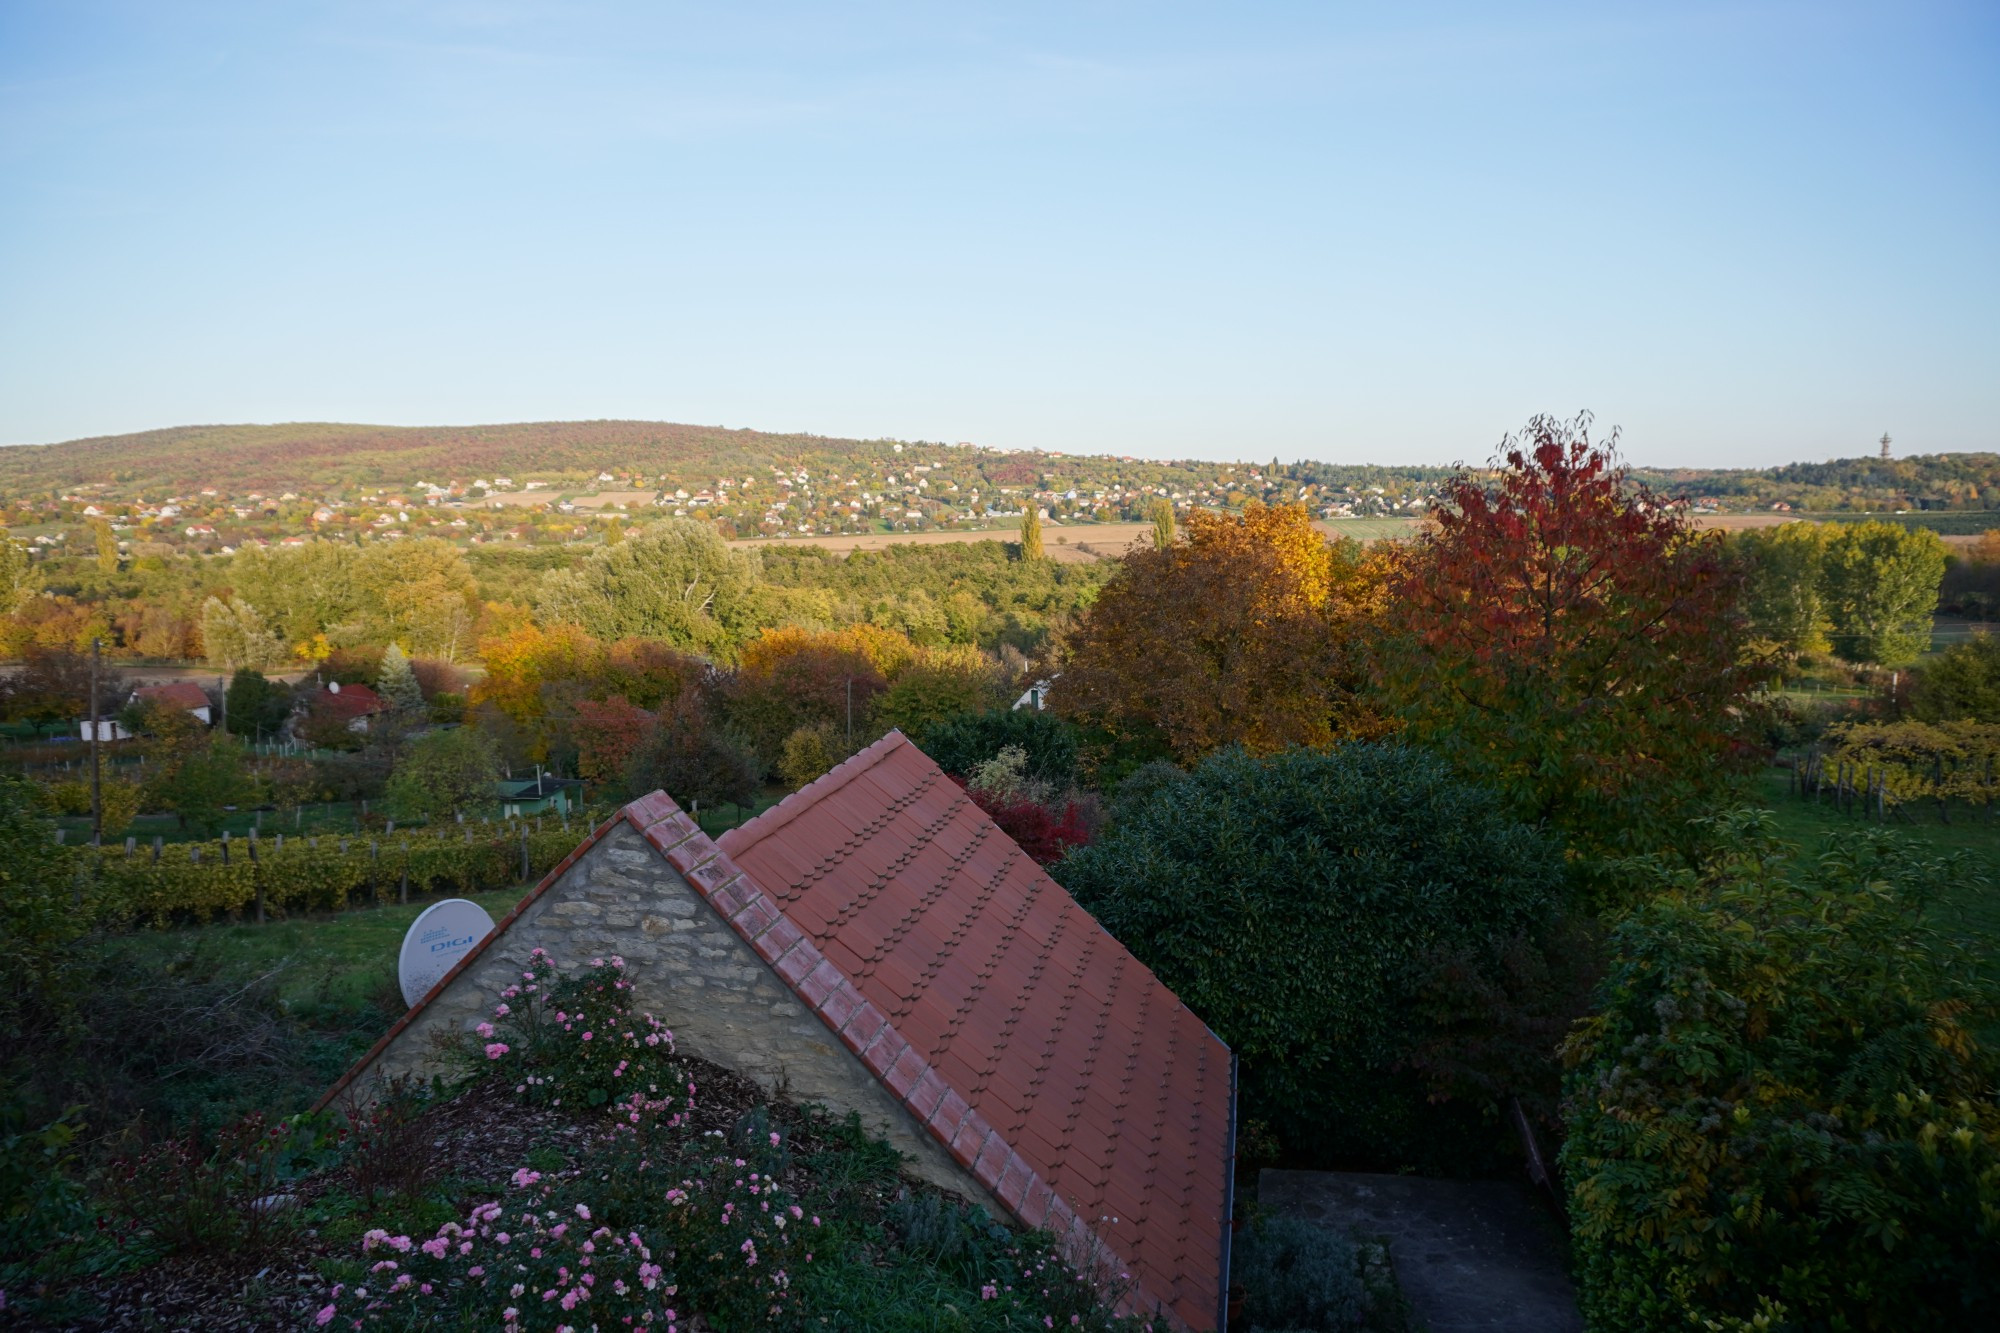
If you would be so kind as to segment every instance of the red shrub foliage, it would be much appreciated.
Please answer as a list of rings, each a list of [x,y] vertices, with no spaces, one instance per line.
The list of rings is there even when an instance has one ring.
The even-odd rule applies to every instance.
[[[632,704],[622,695],[615,695],[602,702],[583,699],[576,701],[572,735],[578,751],[578,773],[592,783],[616,783],[623,779],[634,755],[648,737],[656,720],[653,714]]]
[[[1088,804],[1073,797],[1062,798],[1060,805],[1018,797],[1006,797],[977,789],[967,788],[974,802],[1038,864],[1049,868],[1074,848],[1087,845],[1095,838],[1095,812]],[[953,777],[964,788],[965,780]]]

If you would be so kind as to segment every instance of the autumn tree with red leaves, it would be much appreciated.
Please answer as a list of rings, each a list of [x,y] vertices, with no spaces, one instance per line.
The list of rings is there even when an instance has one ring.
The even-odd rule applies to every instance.
[[[646,741],[656,721],[654,714],[636,706],[619,693],[602,702],[586,699],[577,701],[571,732],[577,751],[578,774],[589,782],[606,785],[622,783],[635,756]]]
[[[1523,814],[1561,829],[1576,846],[1599,852],[1651,850],[1686,840],[1689,819],[1709,808],[1750,761],[1744,700],[1763,670],[1743,663],[1738,575],[1717,534],[1698,533],[1683,513],[1631,482],[1614,459],[1615,440],[1593,445],[1587,414],[1567,423],[1544,415],[1531,420],[1524,439],[1508,439],[1497,476],[1462,473],[1451,482],[1431,524],[1402,555],[1392,582],[1393,627],[1381,644],[1381,685],[1408,738],[1437,749],[1466,772],[1509,791]]]

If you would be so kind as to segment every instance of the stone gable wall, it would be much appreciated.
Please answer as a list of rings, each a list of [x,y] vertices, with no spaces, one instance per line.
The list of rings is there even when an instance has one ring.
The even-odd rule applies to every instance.
[[[622,819],[413,1020],[366,1071],[365,1078],[442,1072],[441,1049],[490,1017],[502,991],[519,980],[533,948],[543,948],[563,973],[579,972],[595,957],[623,956],[637,1009],[655,1014],[674,1032],[677,1049],[741,1073],[795,1102],[823,1104],[836,1113],[856,1112],[865,1126],[906,1155],[906,1167],[923,1180],[985,1205],[996,1218],[1007,1214],[880,1083],[662,857]]]

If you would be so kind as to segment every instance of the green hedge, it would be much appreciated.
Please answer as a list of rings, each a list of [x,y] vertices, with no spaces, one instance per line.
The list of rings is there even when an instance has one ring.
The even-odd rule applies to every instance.
[[[230,840],[226,859],[222,842],[167,844],[156,853],[151,844],[72,848],[80,903],[87,895],[96,923],[111,929],[136,925],[160,926],[252,912],[261,897],[266,913],[343,909],[352,899],[397,896],[406,877],[410,895],[499,889],[521,882],[524,831],[530,879],[543,875],[576,847],[592,828],[592,820],[573,816],[567,826],[557,817],[543,819],[365,834]]]
[[[1563,1151],[1581,1302],[1593,1330],[1824,1330],[2000,1328],[2000,1053],[1981,1039],[1994,1017],[1994,997],[1963,946],[1926,925],[1926,897],[1963,867],[1920,858],[1885,832],[1835,842],[1817,858],[1789,857],[1769,840],[1768,815],[1726,820],[1718,864],[1667,879],[1661,896],[1636,909],[1615,929],[1602,1009],[1568,1043],[1567,1138]]]
[[[1054,869],[1059,881],[1242,1057],[1243,1115],[1269,1123],[1298,1161],[1443,1170],[1485,1158],[1492,1135],[1454,1108],[1433,1108],[1424,1081],[1407,1066],[1415,1051],[1438,1036],[1420,1002],[1443,952],[1477,950],[1547,922],[1557,907],[1563,882],[1560,845],[1509,816],[1493,793],[1458,780],[1438,758],[1397,744],[1350,744],[1330,751],[1294,750],[1266,756],[1223,750],[1125,810],[1099,843],[1073,852]]]

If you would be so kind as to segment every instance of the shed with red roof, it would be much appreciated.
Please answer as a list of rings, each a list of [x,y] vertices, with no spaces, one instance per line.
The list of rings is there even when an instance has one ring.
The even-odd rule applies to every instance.
[[[208,695],[200,685],[190,681],[179,681],[159,685],[139,687],[132,692],[132,703],[136,705],[151,703],[165,708],[181,710],[192,714],[204,723],[211,722],[212,703]]]
[[[327,1101],[352,1082],[427,1067],[438,1049],[485,1018],[537,946],[568,971],[608,953],[625,957],[638,1000],[674,1029],[681,1048],[838,1112],[852,1111],[909,1157],[915,1174],[1063,1240],[1074,1262],[1130,1275],[1128,1306],[1189,1330],[1219,1329],[1224,1317],[1234,1150],[1234,1065],[1228,1048],[901,733],[892,733],[754,820],[712,843],[663,792],[638,799],[597,829],[340,1080]]]
[[[311,712],[335,718],[345,723],[348,730],[363,733],[368,731],[373,717],[388,711],[388,705],[378,692],[364,684],[352,683],[344,685],[336,680],[315,693],[309,706]]]

